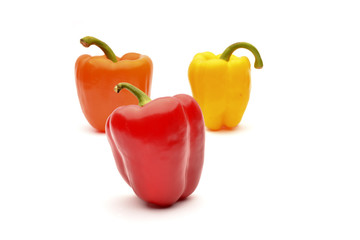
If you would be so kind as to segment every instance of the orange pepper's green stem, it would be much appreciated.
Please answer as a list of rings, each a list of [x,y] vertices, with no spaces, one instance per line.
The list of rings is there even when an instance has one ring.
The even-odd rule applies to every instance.
[[[260,69],[263,67],[263,63],[259,52],[258,51],[254,46],[249,43],[243,42],[238,42],[231,45],[227,48],[225,50],[220,57],[220,59],[222,59],[228,62],[233,52],[239,48],[243,48],[247,49],[252,52],[255,57],[255,61],[254,66],[256,69]]]
[[[97,46],[103,51],[107,58],[114,62],[116,62],[118,61],[116,56],[114,52],[112,50],[107,44],[96,38],[94,37],[88,36],[81,39],[80,38],[80,42],[84,47],[88,47],[92,45],[96,45]]]
[[[136,96],[139,101],[139,105],[142,107],[143,106],[147,103],[151,101],[151,100],[144,92],[132,85],[128,83],[123,82],[116,85],[114,89],[116,93],[119,93],[122,89],[126,88],[128,90],[133,94]]]

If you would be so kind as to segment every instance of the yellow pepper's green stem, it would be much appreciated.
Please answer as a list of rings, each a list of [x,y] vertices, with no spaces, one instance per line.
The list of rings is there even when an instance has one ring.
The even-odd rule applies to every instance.
[[[107,58],[114,62],[117,62],[117,60],[116,56],[112,50],[107,44],[96,38],[94,37],[88,36],[81,39],[80,38],[80,42],[84,47],[88,47],[92,45],[96,45],[97,46],[103,51]]]
[[[128,83],[123,82],[118,84],[117,84],[114,89],[116,93],[119,93],[122,89],[126,88],[128,90],[133,94],[136,96],[139,101],[139,105],[142,107],[143,106],[147,103],[151,101],[151,100],[144,92],[132,85]]]
[[[263,63],[259,52],[258,51],[254,46],[249,43],[243,42],[238,42],[231,45],[227,48],[225,50],[220,57],[220,59],[222,59],[228,62],[233,52],[239,48],[243,48],[247,49],[252,52],[255,57],[255,61],[254,66],[256,69],[260,69],[263,67]]]

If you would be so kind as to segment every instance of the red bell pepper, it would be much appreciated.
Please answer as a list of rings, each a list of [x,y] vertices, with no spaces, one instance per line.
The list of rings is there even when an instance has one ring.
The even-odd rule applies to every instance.
[[[142,91],[128,83],[119,83],[115,88],[116,93],[125,88],[133,93],[139,100],[139,105],[120,106],[108,117],[106,125],[106,132],[116,163],[118,170],[123,178],[133,189],[137,196],[147,202],[162,206],[170,206],[179,200],[188,197],[196,188],[200,179],[204,158],[204,149],[205,137],[203,116],[197,102],[190,96],[182,94],[171,97],[165,97],[152,100]]]

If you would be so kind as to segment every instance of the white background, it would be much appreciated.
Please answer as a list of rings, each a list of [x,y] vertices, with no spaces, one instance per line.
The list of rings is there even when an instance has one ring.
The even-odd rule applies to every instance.
[[[207,239],[211,237],[215,239],[360,239],[360,126],[359,7],[355,1],[224,1],[129,1],[76,1],[70,2],[35,1],[3,1],[0,5],[0,64],[1,144],[0,165],[0,239]],[[187,77],[188,66],[195,53],[209,51],[219,54],[229,45],[238,41],[247,41],[256,46],[262,55],[264,68],[260,70],[252,69],[252,90],[249,104],[240,126],[232,131],[206,132],[206,148],[203,174],[197,189],[187,200],[165,209],[151,208],[137,198],[118,173],[105,135],[97,133],[89,126],[81,111],[75,87],[74,66],[77,57],[82,54],[101,55],[101,51],[95,47],[85,48],[78,41],[86,35],[94,36],[108,43],[119,57],[130,51],[150,56],[154,64],[152,98],[191,92]],[[237,50],[234,54],[248,56],[253,65],[254,57],[246,50]]]

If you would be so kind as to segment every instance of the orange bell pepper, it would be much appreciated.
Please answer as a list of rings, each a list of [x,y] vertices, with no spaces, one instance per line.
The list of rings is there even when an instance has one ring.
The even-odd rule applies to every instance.
[[[75,70],[77,91],[81,107],[84,114],[91,126],[101,132],[105,132],[105,126],[107,118],[117,107],[125,105],[137,105],[138,99],[128,91],[121,91],[120,96],[113,91],[115,85],[120,82],[127,82],[135,86],[150,96],[150,92],[153,66],[151,59],[147,56],[136,53],[128,53],[119,58],[114,53],[108,45],[98,39],[91,37],[84,37],[79,41],[83,46],[88,47],[92,45],[98,46],[106,55],[100,56],[81,55],[77,60],[75,66]]]

